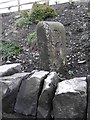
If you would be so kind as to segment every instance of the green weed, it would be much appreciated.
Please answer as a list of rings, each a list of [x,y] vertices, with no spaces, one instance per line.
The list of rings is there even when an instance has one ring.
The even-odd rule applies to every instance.
[[[33,32],[29,34],[27,38],[28,45],[29,44],[31,43],[35,40],[36,36],[36,32]]]
[[[16,42],[10,40],[6,41],[5,40],[1,40],[0,43],[0,55],[3,57],[8,57],[19,54],[21,52],[21,48],[19,46]]]

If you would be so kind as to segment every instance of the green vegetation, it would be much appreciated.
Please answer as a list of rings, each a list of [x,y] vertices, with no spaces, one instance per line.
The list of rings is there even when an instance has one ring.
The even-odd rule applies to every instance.
[[[28,17],[22,17],[16,20],[16,24],[19,26],[27,26],[28,27],[31,23],[31,22]]]
[[[73,75],[75,73],[71,70],[68,71],[69,75]]]
[[[90,12],[90,8],[89,6],[87,12]]]
[[[31,10],[23,10],[21,11],[20,12],[20,16],[25,18],[28,17],[28,12]]]
[[[44,20],[49,17],[54,17],[56,14],[55,10],[53,8],[46,4],[37,4],[36,1],[33,5],[31,10],[29,14],[29,17],[32,22],[38,23],[40,21]]]
[[[29,44],[31,43],[35,40],[36,36],[36,32],[33,32],[29,34],[27,38],[28,45]]]
[[[20,12],[21,18],[20,18],[16,20],[16,24],[20,26],[24,26],[22,25],[26,26],[30,25],[32,23],[38,23],[40,21],[44,20],[49,17],[53,17],[57,14],[56,13],[55,9],[50,6],[46,4],[38,4],[36,1],[33,5],[31,10],[27,10],[23,11]]]
[[[21,51],[21,49],[17,43],[13,41],[9,40],[7,41],[4,40],[0,41],[0,55],[3,57],[8,57],[19,54]]]

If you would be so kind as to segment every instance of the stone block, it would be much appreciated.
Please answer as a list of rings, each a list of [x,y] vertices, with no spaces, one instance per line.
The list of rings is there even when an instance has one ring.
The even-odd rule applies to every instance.
[[[40,94],[43,86],[44,78],[47,76],[48,72],[46,71],[40,71],[36,72],[29,77],[24,81],[22,82],[17,98],[14,110],[16,111],[14,112],[20,113],[25,115],[29,115],[36,116],[37,110],[37,104],[39,97]]]
[[[0,76],[8,76],[14,74],[18,72],[21,72],[21,64],[19,63],[15,63],[13,64],[9,64],[1,65],[0,68]]]
[[[60,80],[56,72],[51,72],[45,80],[44,79],[44,84],[42,92],[39,99],[37,112],[37,116],[38,120],[40,118],[50,118],[51,116],[52,105],[52,101],[54,97],[55,92],[57,85]]]
[[[31,73],[17,73],[11,76],[3,77],[0,78],[0,83],[2,86],[2,110],[3,112],[7,112],[12,113],[14,111],[14,107],[17,95],[17,94],[19,90],[19,88],[21,84],[22,80],[26,79],[30,74]]]
[[[85,119],[86,114],[87,98],[87,88],[86,77],[82,77],[80,78],[76,78],[68,80],[63,81],[59,83],[56,91],[55,96],[53,100],[53,112],[55,120],[59,119],[57,118],[62,119],[78,119],[82,120]]]
[[[2,120],[36,120],[36,118],[32,116],[26,116],[21,114],[13,113],[3,113],[2,116]]]
[[[66,48],[65,35],[65,31],[64,27],[61,23],[57,22],[41,21],[43,22],[39,22],[37,26],[37,39],[38,47],[40,58],[40,69],[47,70],[55,71],[59,71],[61,66],[65,65],[66,57]]]

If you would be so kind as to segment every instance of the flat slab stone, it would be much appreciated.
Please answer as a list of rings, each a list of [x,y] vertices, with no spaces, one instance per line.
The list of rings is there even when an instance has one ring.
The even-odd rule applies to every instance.
[[[84,114],[86,114],[87,98],[87,88],[86,77],[82,77],[80,78],[76,78],[68,80],[63,81],[58,84],[58,87],[56,91],[55,96],[53,100],[53,112],[55,120],[58,118],[61,119],[59,118],[63,119],[65,118],[67,119],[71,119],[69,118],[73,119],[77,118],[81,120],[81,119],[83,120],[86,115]]]
[[[18,91],[19,91],[20,83],[21,85],[22,80],[26,79],[30,74],[31,73],[17,73],[11,76],[3,77],[0,78],[0,83],[2,86],[2,110],[5,111],[9,111],[7,112],[12,111],[10,112],[14,111],[14,106]]]
[[[88,93],[87,98],[87,120],[90,120],[90,75],[88,75],[87,78],[87,95]]]
[[[48,73],[47,71],[40,71],[36,72],[29,77],[24,81],[22,82],[17,98],[14,110],[16,111],[14,112],[20,113],[26,115],[31,115],[36,116],[37,110],[37,104],[39,96],[41,92],[41,88],[42,90],[44,80]]]
[[[18,72],[21,72],[21,64],[19,63],[15,63],[13,64],[7,64],[0,66],[0,76],[8,76]]]
[[[52,101],[54,96],[57,85],[60,80],[56,72],[51,72],[45,80],[44,79],[44,84],[42,92],[39,99],[37,113],[37,118],[50,118],[51,116],[52,105]]]

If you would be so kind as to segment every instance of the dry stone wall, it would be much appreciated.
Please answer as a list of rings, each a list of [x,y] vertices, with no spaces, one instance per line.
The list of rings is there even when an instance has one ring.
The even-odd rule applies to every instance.
[[[37,71],[33,71],[30,73],[16,73],[10,76],[4,76],[0,78],[0,85],[2,85],[2,104],[3,120],[4,118],[8,119],[12,119],[14,118],[19,120],[26,119],[24,120],[31,119],[52,119],[56,120],[59,119],[63,119],[65,118],[66,120],[71,119],[89,120],[90,104],[90,89],[89,81],[90,83],[90,74],[87,78],[85,77],[79,77],[67,80],[61,81],[59,77],[56,72],[51,72],[40,70],[41,71],[35,70]],[[10,66],[8,64],[10,70],[11,63]]]

